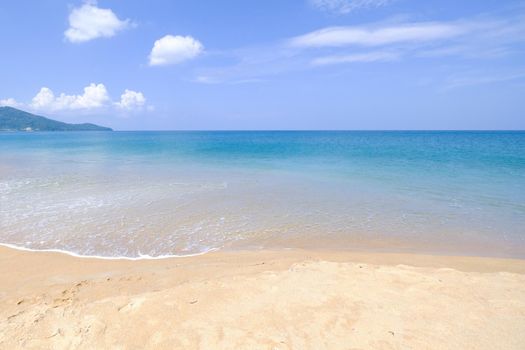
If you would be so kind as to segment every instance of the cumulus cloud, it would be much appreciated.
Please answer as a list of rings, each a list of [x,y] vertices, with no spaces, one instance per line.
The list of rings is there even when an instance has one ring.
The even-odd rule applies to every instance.
[[[69,27],[64,33],[67,40],[74,43],[78,43],[87,41],[102,37],[112,37],[118,32],[130,27],[130,19],[120,20],[111,9],[104,9],[97,7],[96,1],[87,1],[80,7],[72,9],[69,16]]]
[[[326,65],[348,63],[356,63],[360,62],[364,63],[369,62],[385,62],[392,61],[396,60],[400,58],[400,54],[393,52],[370,52],[366,53],[362,53],[346,55],[336,55],[320,57],[313,60],[312,63],[314,65]]]
[[[425,42],[454,37],[463,34],[468,31],[468,28],[459,24],[451,23],[423,22],[424,23],[403,24],[392,26],[370,28],[366,27],[330,27],[308,33],[291,39],[290,46],[303,48],[312,47],[337,47],[354,45],[367,46],[376,46],[407,42]]]
[[[32,99],[31,106],[34,109],[42,109],[49,108],[54,104],[55,100],[55,96],[52,90],[46,87],[42,87],[35,97]]]
[[[115,103],[116,106],[121,109],[128,110],[138,109],[142,108],[145,104],[146,100],[143,93],[130,90],[126,89],[122,95],[120,101]]]
[[[310,3],[315,7],[321,10],[334,13],[342,14],[346,14],[359,9],[368,8],[375,8],[384,6],[392,2],[392,0],[310,0]]]
[[[151,66],[160,65],[176,64],[195,58],[203,52],[204,48],[202,44],[197,40],[190,36],[180,36],[166,35],[160,39],[156,40],[149,56],[149,63]]]
[[[106,87],[102,84],[95,84],[93,83],[84,88],[84,93],[80,95],[69,95],[62,93],[56,97],[52,90],[47,87],[42,87],[35,97],[32,100],[30,105],[33,109],[40,110],[49,110],[53,111],[58,110],[68,110],[91,109],[103,107],[110,100],[108,94]]]
[[[0,107],[6,106],[13,107],[19,107],[21,104],[17,102],[14,98],[7,98],[5,99],[0,99]]]
[[[142,92],[127,89],[120,95],[120,100],[112,101],[104,84],[98,84],[92,83],[85,87],[82,94],[71,94],[61,93],[57,96],[49,87],[42,87],[29,103],[25,104],[18,102],[12,98],[0,99],[0,106],[25,107],[38,112],[84,111],[94,111],[103,109],[116,108],[117,110],[127,112],[137,110],[141,110],[145,107],[146,99]],[[147,110],[153,110],[154,106],[147,106]]]

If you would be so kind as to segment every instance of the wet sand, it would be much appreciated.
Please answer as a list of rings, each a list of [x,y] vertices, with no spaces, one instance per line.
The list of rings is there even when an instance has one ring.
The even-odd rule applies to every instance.
[[[77,258],[58,253],[27,252],[0,247],[0,349],[95,349],[348,349],[522,349],[525,342],[525,260],[507,259],[303,250],[216,252],[194,257],[133,261]]]

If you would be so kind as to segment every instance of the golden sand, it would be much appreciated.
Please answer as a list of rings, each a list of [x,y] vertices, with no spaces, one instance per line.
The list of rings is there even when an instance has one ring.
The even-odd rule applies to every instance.
[[[116,261],[76,258],[57,253],[24,252],[0,247],[0,348],[7,349],[525,349],[525,260],[389,254],[306,251],[220,252],[196,257],[133,261]]]

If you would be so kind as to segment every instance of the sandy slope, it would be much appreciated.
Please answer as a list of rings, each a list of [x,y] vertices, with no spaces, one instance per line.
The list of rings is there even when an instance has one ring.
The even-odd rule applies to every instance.
[[[428,256],[298,251],[215,253],[198,257],[136,262],[83,259],[52,253],[32,253],[0,248],[0,349],[71,349],[113,348],[118,349],[359,349],[525,349],[525,260],[435,257]]]

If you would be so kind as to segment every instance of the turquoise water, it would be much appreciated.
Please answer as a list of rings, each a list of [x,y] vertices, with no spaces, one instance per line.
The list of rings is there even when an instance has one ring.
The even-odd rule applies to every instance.
[[[0,133],[0,242],[30,249],[59,249],[82,255],[128,257],[196,254],[213,249],[247,249],[305,247],[519,257],[525,257],[525,132],[324,132],[273,132],[108,132]]]

